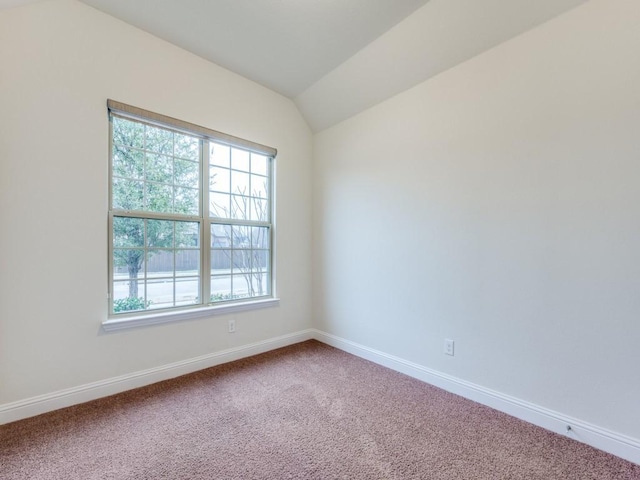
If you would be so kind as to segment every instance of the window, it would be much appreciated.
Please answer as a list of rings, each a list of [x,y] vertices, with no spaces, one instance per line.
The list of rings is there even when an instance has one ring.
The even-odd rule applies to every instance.
[[[216,305],[234,305],[273,298],[272,249],[272,172],[276,150],[244,140],[109,100],[110,134],[110,175],[109,254],[110,314],[112,318],[160,312],[189,310]]]

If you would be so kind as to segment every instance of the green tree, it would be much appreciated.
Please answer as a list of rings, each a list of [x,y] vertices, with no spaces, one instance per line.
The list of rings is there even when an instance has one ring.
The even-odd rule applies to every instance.
[[[113,172],[112,183],[112,200],[114,210],[183,214],[198,214],[199,162],[200,155],[198,139],[168,130],[113,116],[112,121],[112,163]],[[114,216],[113,223],[114,248],[113,253],[115,266],[127,268],[129,280],[129,298],[135,299],[139,297],[138,278],[145,261],[145,251],[148,260],[156,248],[175,248],[178,238],[193,227],[193,223],[122,216]]]

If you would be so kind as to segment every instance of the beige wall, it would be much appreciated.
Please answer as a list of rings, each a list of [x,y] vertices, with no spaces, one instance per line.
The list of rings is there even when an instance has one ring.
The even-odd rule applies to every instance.
[[[314,181],[315,326],[321,330],[542,407],[639,439],[640,357],[640,51],[640,2],[633,0],[594,0],[315,136]],[[455,357],[442,354],[445,337],[456,340]]]
[[[311,134],[292,101],[80,3],[65,0],[0,11],[0,296],[0,405],[89,383],[176,362],[306,329],[310,326],[311,199],[310,193]],[[107,315],[108,124],[106,107],[107,97],[277,148],[277,278],[281,307],[102,335],[100,325]],[[226,330],[227,318],[236,318],[237,332],[231,336]]]

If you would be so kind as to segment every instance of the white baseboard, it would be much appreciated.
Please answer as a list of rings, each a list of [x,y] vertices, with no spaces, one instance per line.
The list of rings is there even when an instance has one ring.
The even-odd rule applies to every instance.
[[[640,465],[640,441],[635,439],[495,391],[425,367],[403,359],[315,329],[309,329],[298,332],[154,368],[75,387],[7,404],[0,405],[0,425],[104,397],[247,357],[308,340],[314,339],[347,352],[485,405],[554,432],[565,435],[567,425],[571,426],[569,437]]]
[[[228,349],[210,354],[150,369],[87,384],[6,404],[0,406],[0,425],[70,406],[82,403],[183,375],[214,366],[248,357],[304,341],[314,338],[314,331],[310,329],[238,347]]]
[[[313,337],[317,340],[339,349],[402,373],[461,396],[485,405],[556,433],[564,435],[637,464],[640,464],[640,440],[626,436],[516,398],[454,377],[406,360],[318,330],[313,330]],[[567,434],[567,426],[572,429]]]

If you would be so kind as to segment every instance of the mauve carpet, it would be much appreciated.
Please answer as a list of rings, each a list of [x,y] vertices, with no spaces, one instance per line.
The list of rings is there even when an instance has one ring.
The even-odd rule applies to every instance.
[[[114,479],[538,479],[640,479],[640,466],[539,428],[385,368],[314,341],[310,341],[110,397],[9,424],[0,427],[0,476],[1,480]]]

